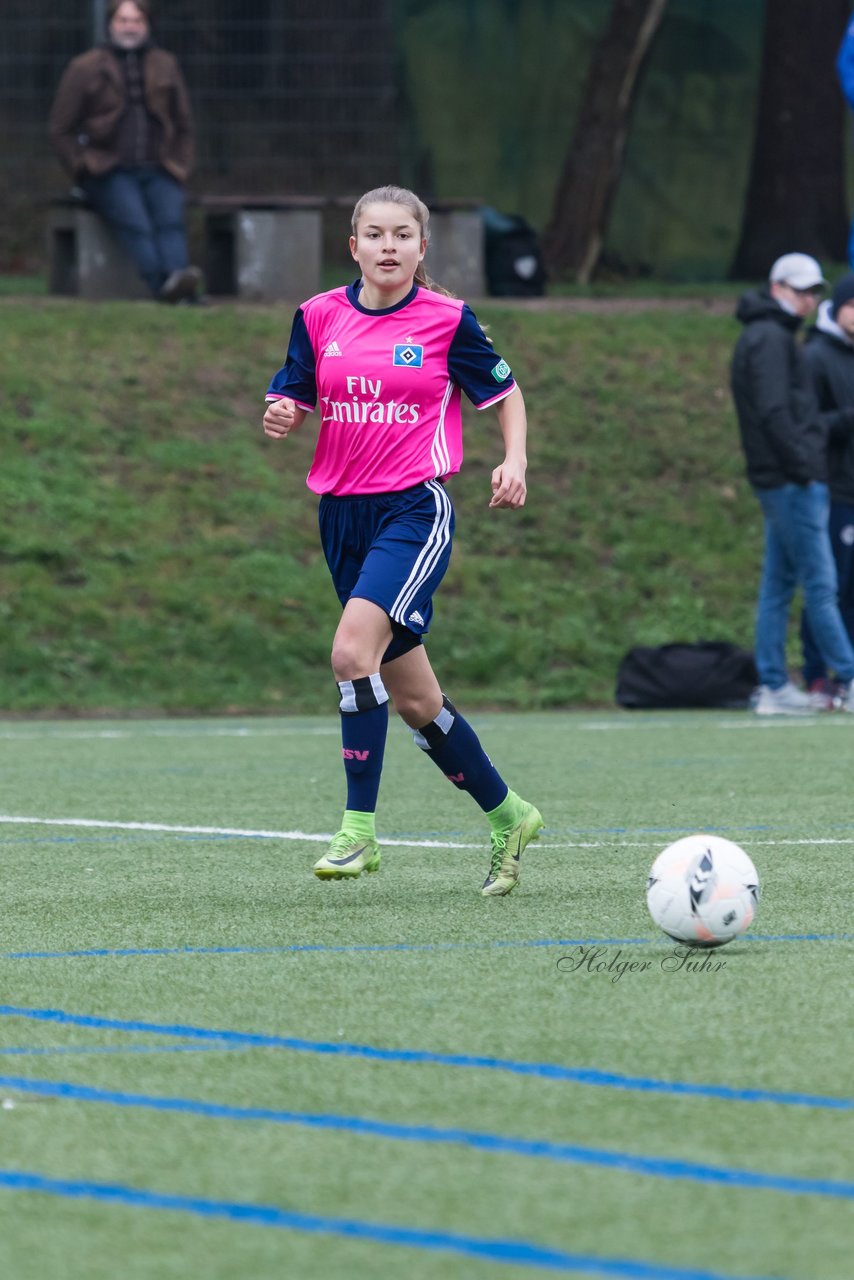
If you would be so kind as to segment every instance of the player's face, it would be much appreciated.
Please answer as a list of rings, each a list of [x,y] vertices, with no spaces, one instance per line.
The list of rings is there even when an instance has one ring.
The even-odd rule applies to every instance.
[[[426,242],[423,238],[420,224],[406,206],[390,203],[369,204],[363,210],[354,236],[350,238],[351,254],[361,269],[365,284],[386,292],[400,293],[401,298],[411,287],[414,274],[426,250]]]
[[[109,29],[111,38],[116,45],[124,49],[133,49],[139,47],[147,38],[149,31],[149,25],[145,15],[132,0],[126,0],[118,8],[110,22]]]

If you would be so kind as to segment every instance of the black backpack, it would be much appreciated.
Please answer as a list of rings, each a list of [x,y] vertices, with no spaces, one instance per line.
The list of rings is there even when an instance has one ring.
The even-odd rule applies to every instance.
[[[493,296],[542,296],[545,292],[546,276],[538,232],[520,215],[506,215],[488,207],[483,210],[485,234],[485,261],[488,292]]]
[[[707,641],[693,644],[673,643],[657,647],[634,647],[627,652],[619,665],[615,697],[618,704],[629,709],[703,708],[712,707],[734,709],[746,707],[758,681],[753,653],[732,643]]]

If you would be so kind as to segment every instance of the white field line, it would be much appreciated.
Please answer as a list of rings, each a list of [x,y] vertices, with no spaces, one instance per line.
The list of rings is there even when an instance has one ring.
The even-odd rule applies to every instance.
[[[337,725],[305,727],[285,725],[264,727],[206,727],[178,729],[112,729],[72,730],[62,729],[41,731],[37,728],[28,731],[0,730],[0,741],[27,742],[78,740],[126,740],[138,741],[153,738],[185,739],[219,737],[237,738],[290,736],[338,736],[341,730]]]
[[[338,736],[340,732],[338,725],[310,726],[286,724],[268,725],[257,724],[250,726],[207,726],[164,728],[69,729],[64,727],[33,726],[29,728],[0,730],[0,742],[15,742],[123,740],[136,741],[158,738],[180,740],[215,738],[258,738],[288,736]],[[854,716],[823,714],[769,718],[746,716],[731,719],[713,720],[704,713],[702,720],[691,720],[691,724],[702,724],[704,729],[733,730],[794,730],[831,724],[836,727],[854,724]],[[641,730],[672,730],[685,727],[688,721],[678,718],[658,720],[647,718],[644,712],[637,716],[616,714],[606,720],[582,722],[576,726],[580,731],[599,732],[615,732]],[[481,733],[488,726],[478,722]]]
[[[294,830],[287,831],[143,822],[127,822],[80,818],[50,818],[0,814],[0,825],[32,825],[77,828],[119,830],[269,839],[298,842],[328,843],[334,833],[310,833]],[[622,848],[661,849],[666,841],[666,836],[653,840],[611,839],[550,841],[546,835],[544,849],[609,849]],[[756,839],[740,836],[738,841],[749,848],[790,846],[797,847],[854,845],[854,836],[834,838]],[[414,848],[461,849],[481,849],[484,842],[466,842],[429,839],[419,840],[392,839],[382,838],[381,845]]]
[[[270,839],[300,842],[329,843],[334,833],[308,833],[296,830],[287,831],[191,825],[180,825],[144,822],[127,822],[79,818],[49,818],[7,815],[0,814],[0,824],[41,825],[50,826],[154,832]],[[463,843],[433,840],[415,840],[383,839],[383,845],[438,848],[481,848],[483,843]]]
[[[831,724],[835,727],[854,725],[854,717],[845,714],[831,715],[825,713],[820,715],[772,717],[768,718],[748,717],[730,720],[702,720],[682,721],[678,719],[657,721],[645,720],[623,720],[617,717],[612,720],[583,723],[578,726],[580,730],[604,732],[642,729],[647,730],[667,730],[671,732],[683,728],[700,725],[705,729],[736,730],[810,729]]]

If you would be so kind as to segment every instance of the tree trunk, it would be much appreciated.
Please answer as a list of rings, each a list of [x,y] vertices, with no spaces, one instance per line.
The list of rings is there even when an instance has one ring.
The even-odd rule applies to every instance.
[[[552,274],[588,283],[598,263],[621,171],[626,140],[640,72],[663,17],[668,0],[613,0],[608,26],[593,54],[573,139],[559,181],[551,220],[544,237],[544,253]]]
[[[765,276],[774,259],[790,251],[806,252],[820,259],[844,261],[846,256],[847,222],[844,176],[845,119],[846,108],[835,70],[835,60],[850,13],[850,0],[767,0],[759,97],[752,164],[745,203],[740,240],[729,275],[735,279],[753,279]]]

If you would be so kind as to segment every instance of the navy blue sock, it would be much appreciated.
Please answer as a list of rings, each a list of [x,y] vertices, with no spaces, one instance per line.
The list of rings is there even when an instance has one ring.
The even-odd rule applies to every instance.
[[[388,724],[388,695],[378,674],[339,683],[343,759],[347,783],[347,797],[346,810],[375,813],[382,771]]]
[[[443,697],[443,706],[437,717],[426,726],[414,731],[415,742],[459,789],[469,792],[477,803],[487,813],[499,806],[508,794],[508,787],[486,754],[475,732],[447,698]]]

